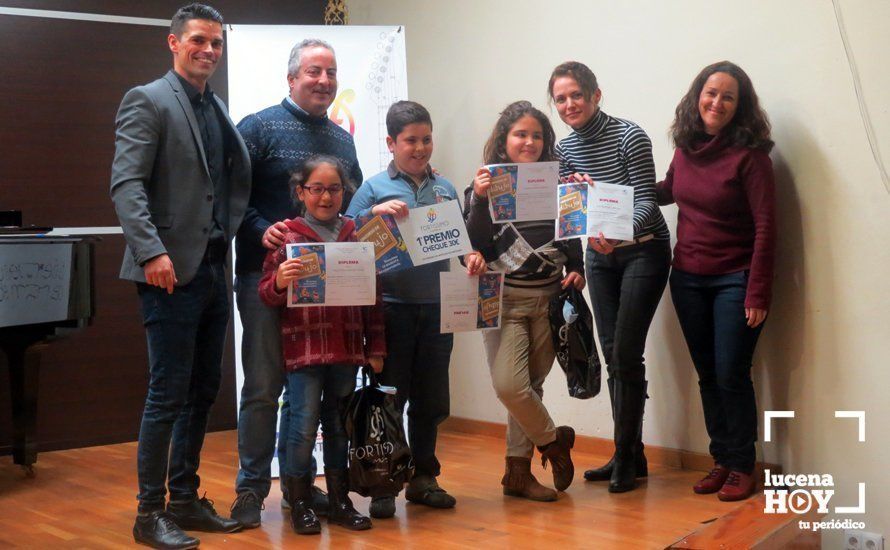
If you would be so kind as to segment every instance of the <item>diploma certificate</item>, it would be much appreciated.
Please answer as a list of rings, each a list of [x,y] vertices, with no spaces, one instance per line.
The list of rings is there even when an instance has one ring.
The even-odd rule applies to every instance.
[[[376,301],[375,249],[371,243],[358,243],[333,243],[287,244],[287,255],[288,259],[299,258],[302,264],[297,278],[288,288],[287,307],[316,306],[348,306],[373,305]]]
[[[587,219],[587,236],[597,236],[601,231],[606,239],[633,240],[633,232],[634,187],[596,182],[588,190]]]
[[[414,266],[404,239],[394,217],[388,214],[361,217],[355,218],[357,240],[374,244],[376,271],[381,274],[403,270]]]
[[[592,186],[585,183],[576,183],[562,184],[558,186],[556,205],[559,213],[555,226],[556,240],[561,240],[586,236],[597,237],[601,231],[606,239],[631,240],[633,236],[633,219],[634,187],[596,182]]]
[[[475,276],[470,276],[462,272],[440,272],[441,333],[449,333],[465,331],[500,329],[504,273],[499,272],[488,272]]]
[[[492,181],[489,190],[489,209],[494,223],[502,223],[518,221],[549,220],[556,218],[556,212],[553,202],[553,194],[559,180],[559,162],[539,162],[537,163],[499,164],[486,166],[491,175]]]
[[[472,249],[458,201],[452,200],[411,209],[407,217],[395,220],[405,244],[412,263],[416,266],[471,253]]]

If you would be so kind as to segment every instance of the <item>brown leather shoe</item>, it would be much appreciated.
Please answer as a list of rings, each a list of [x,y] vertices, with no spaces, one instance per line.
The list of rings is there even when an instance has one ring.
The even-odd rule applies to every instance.
[[[574,466],[571,459],[571,449],[574,445],[575,435],[573,428],[566,426],[561,426],[556,428],[556,439],[552,442],[542,447],[539,447],[542,457],[542,466],[546,467],[548,461],[550,462],[553,475],[555,488],[559,491],[564,491],[571,485],[574,475]]]
[[[753,494],[756,487],[756,481],[753,475],[746,474],[738,471],[731,471],[718,494],[719,501],[737,501],[746,499]]]
[[[696,494],[711,494],[719,491],[723,486],[730,473],[730,470],[716,463],[708,474],[694,485],[693,489]]]
[[[508,457],[506,459],[506,468],[504,476],[501,481],[504,495],[529,499],[536,501],[557,501],[557,492],[540,484],[531,472],[531,459],[522,457]]]

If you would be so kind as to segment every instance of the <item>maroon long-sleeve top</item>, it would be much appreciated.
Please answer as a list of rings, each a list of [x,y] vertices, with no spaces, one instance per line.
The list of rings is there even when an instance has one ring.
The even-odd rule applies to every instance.
[[[704,138],[689,149],[677,148],[665,179],[657,185],[659,204],[677,203],[678,208],[677,241],[674,251],[673,266],[681,271],[701,275],[717,275],[749,270],[745,307],[769,310],[776,243],[774,173],[767,151],[728,144],[724,135],[708,139]]]

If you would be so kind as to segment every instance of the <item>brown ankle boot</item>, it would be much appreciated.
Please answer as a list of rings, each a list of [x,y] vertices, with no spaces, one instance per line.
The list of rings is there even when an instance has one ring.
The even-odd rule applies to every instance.
[[[554,480],[554,485],[557,491],[565,491],[572,482],[574,474],[574,467],[571,457],[571,449],[573,448],[575,437],[575,432],[571,427],[565,426],[556,427],[556,438],[553,442],[538,448],[541,453],[542,465],[546,468],[548,462],[550,462]]]
[[[508,457],[506,459],[506,470],[501,482],[504,487],[503,495],[525,498],[537,501],[557,501],[557,492],[540,484],[531,472],[531,459],[522,457]]]

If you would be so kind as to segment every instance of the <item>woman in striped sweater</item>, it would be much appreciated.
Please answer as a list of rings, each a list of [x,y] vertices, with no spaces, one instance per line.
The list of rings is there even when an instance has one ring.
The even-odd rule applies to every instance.
[[[614,424],[615,455],[605,466],[585,472],[585,480],[610,480],[609,492],[626,492],[636,487],[636,478],[648,476],[642,441],[642,422],[647,385],[643,355],[648,330],[668,278],[670,259],[670,234],[656,202],[654,164],[649,136],[635,123],[607,115],[599,107],[602,95],[593,72],[584,64],[570,61],[557,66],[550,77],[548,92],[561,118],[574,131],[557,145],[557,153],[561,161],[561,176],[593,185],[597,182],[625,185],[634,187],[633,241],[609,241],[602,236],[589,239],[586,262],[586,270],[597,328],[609,375],[608,381]]]
[[[555,359],[548,317],[548,306],[551,299],[572,284],[580,291],[584,287],[582,250],[579,239],[555,242],[553,220],[494,224],[489,213],[488,194],[491,178],[488,169],[481,167],[465,193],[464,217],[473,248],[480,251],[491,269],[505,272],[501,330],[483,332],[483,337],[493,385],[497,395],[508,411],[506,471],[502,481],[504,494],[539,501],[555,501],[557,492],[539,484],[530,471],[530,462],[536,445],[544,463],[550,462],[556,489],[564,492],[573,480],[574,469],[570,454],[575,435],[571,426],[556,426],[542,401],[543,385]],[[483,150],[485,164],[519,163],[555,160],[555,134],[546,115],[526,101],[516,101],[505,108]]]

